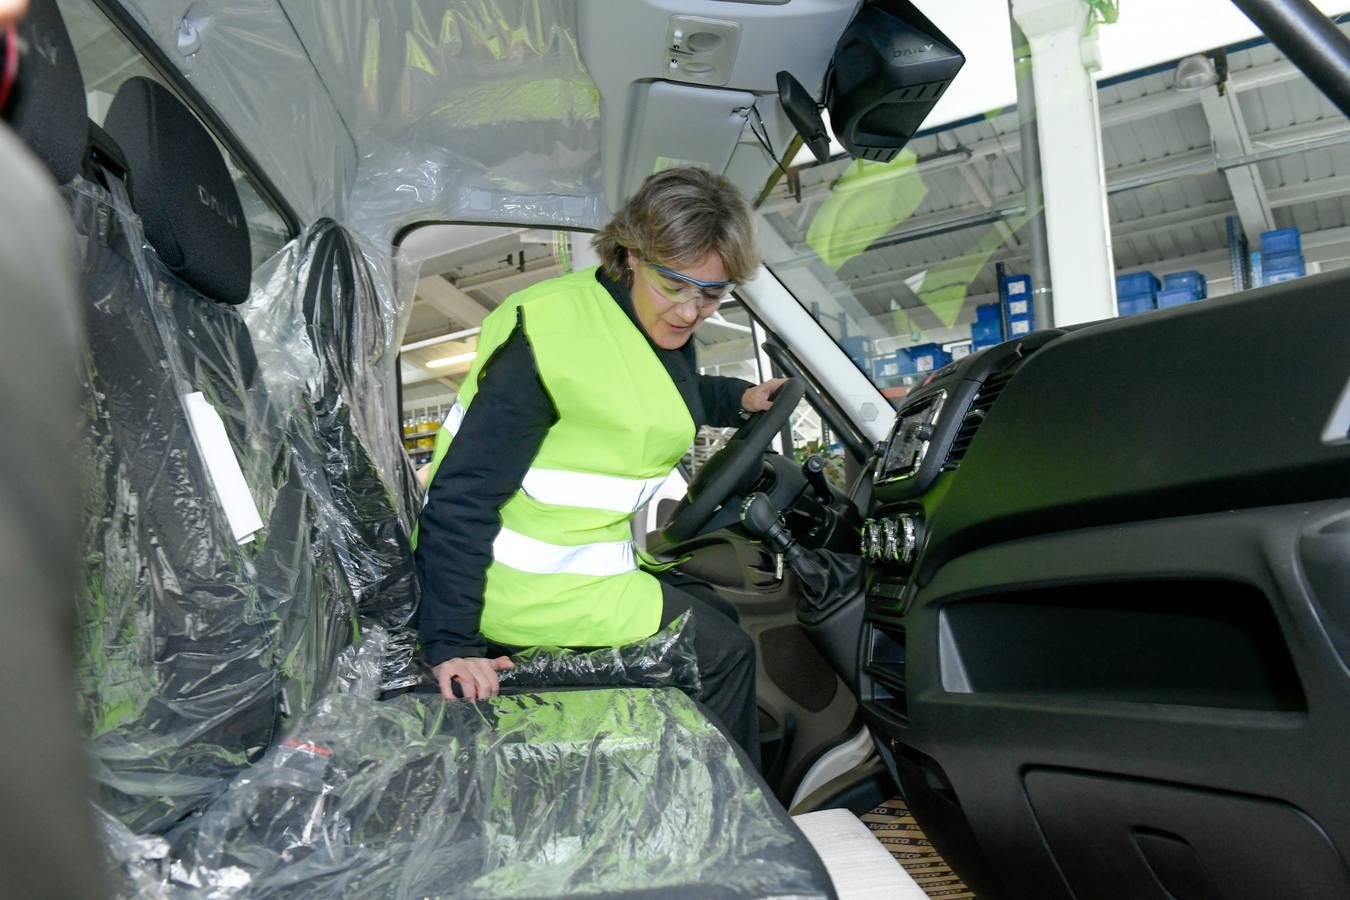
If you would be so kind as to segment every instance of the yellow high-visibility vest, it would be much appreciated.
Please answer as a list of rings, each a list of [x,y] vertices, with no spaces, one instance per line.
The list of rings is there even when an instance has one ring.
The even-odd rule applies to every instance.
[[[644,569],[632,540],[630,520],[652,497],[694,439],[695,426],[680,393],[643,333],[597,280],[595,267],[534,285],[510,297],[483,320],[475,361],[438,436],[430,474],[434,476],[475,396],[481,369],[521,322],[532,350],[540,378],[558,413],[517,493],[500,508],[503,528],[493,543],[493,560],[487,571],[481,631],[491,641],[514,645],[613,646],[651,635],[657,630],[662,605],[660,584]]]

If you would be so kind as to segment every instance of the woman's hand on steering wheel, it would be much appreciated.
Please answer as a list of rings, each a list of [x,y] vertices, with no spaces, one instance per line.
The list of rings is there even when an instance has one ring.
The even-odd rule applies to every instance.
[[[741,409],[748,413],[767,411],[771,408],[773,394],[786,382],[788,378],[773,378],[755,386],[750,387],[743,392],[741,403]]]
[[[763,467],[763,454],[787,422],[803,395],[804,383],[799,379],[774,379],[746,392],[762,390],[768,406],[753,415],[699,471],[663,532],[665,543],[673,545],[696,536],[724,502],[745,492],[759,476]]]

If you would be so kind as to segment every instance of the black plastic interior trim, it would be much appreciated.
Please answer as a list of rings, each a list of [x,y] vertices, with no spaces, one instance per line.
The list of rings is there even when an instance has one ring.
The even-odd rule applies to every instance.
[[[1283,850],[1272,865],[1290,885],[1289,874],[1327,866],[1327,844],[1343,857],[1350,846],[1350,762],[1343,750],[1350,726],[1350,599],[1350,499],[1334,499],[1036,534],[963,553],[940,568],[933,580],[900,603],[874,589],[869,592],[860,688],[864,712],[927,834],[969,884],[995,873],[1001,888],[990,896],[1137,898],[1143,850],[1130,835],[1140,828],[1164,841],[1145,840],[1155,874],[1179,886],[1230,847],[1245,867],[1276,834]],[[1074,770],[1094,778],[1092,792],[1038,793],[1032,810],[1023,776],[1036,768]],[[1117,873],[1110,890],[1084,887],[1085,868],[1066,876],[1065,863],[1093,859],[1093,871]],[[1222,814],[1226,796],[1271,798],[1245,818]],[[1305,897],[1344,898],[1342,879],[1309,885]],[[1101,827],[1062,828],[1094,817]],[[1226,888],[1220,896],[1248,896]]]
[[[928,542],[918,566],[921,585],[947,560],[981,546],[1034,534],[1107,524],[1350,496],[1350,444],[1326,444],[1320,438],[1345,386],[1350,333],[1343,327],[1350,269],[1140,316],[1100,323],[1064,335],[1025,359],[974,437],[958,471],[946,473],[947,491],[930,512]]]
[[[987,385],[999,381],[999,390],[1029,356],[1064,334],[1062,329],[1046,329],[1019,340],[1009,341],[981,351],[954,362],[935,372],[930,381],[914,390],[901,404],[885,445],[888,449],[904,426],[911,410],[927,402],[928,398],[945,391],[947,395],[942,412],[934,426],[928,449],[916,471],[905,477],[884,478],[876,483],[876,498],[883,503],[892,503],[924,496],[934,486],[942,472],[955,468],[951,463],[952,451],[963,437],[973,438],[969,416],[973,408],[979,407]],[[968,446],[968,441],[961,448],[962,457]]]
[[[1306,711],[1307,702],[1268,597],[1251,585],[1224,579],[1164,576],[1117,581],[1098,579],[1046,587],[1024,586],[945,603],[940,626],[952,640],[938,652],[959,654],[959,663],[942,667],[945,690],[964,693],[1043,694],[1077,702],[1116,701],[1275,711]]]
[[[1318,10],[1310,0],[1232,0],[1235,4],[1345,115],[1350,116],[1350,40],[1332,20]]]

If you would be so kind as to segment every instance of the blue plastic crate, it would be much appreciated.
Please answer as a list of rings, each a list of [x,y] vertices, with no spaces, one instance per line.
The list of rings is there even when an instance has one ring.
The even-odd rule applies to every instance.
[[[1149,292],[1140,292],[1129,294],[1119,294],[1117,300],[1119,315],[1127,316],[1155,309],[1156,305],[1155,293]]]
[[[871,338],[864,336],[853,336],[840,339],[840,346],[859,369],[866,373],[872,370],[873,347]]]
[[[1263,274],[1263,285],[1269,285],[1278,284],[1303,277],[1307,272],[1301,262],[1301,258],[1298,268],[1284,268],[1272,270],[1266,269]]]
[[[1301,235],[1298,227],[1291,227],[1264,232],[1261,234],[1260,241],[1261,252],[1267,256],[1285,253],[1301,253]]]
[[[1008,318],[1019,317],[1029,317],[1032,312],[1032,283],[1029,275],[1004,276],[1003,283],[1003,295],[1002,299],[1005,305]]]
[[[864,336],[852,336],[844,338],[839,342],[841,347],[851,358],[869,358],[873,356],[873,347],[871,338]]]
[[[1007,298],[1010,302],[1017,299],[1026,299],[1030,297],[1032,289],[1030,275],[1022,275],[1004,276],[1004,287]]]
[[[1034,325],[1030,316],[1014,316],[1009,318],[1009,338],[1022,337],[1030,333],[1034,330]]]
[[[980,323],[989,322],[1000,323],[1000,337],[1001,335],[1001,322],[1002,318],[999,305],[998,303],[990,303],[977,306],[976,311],[976,321]]]
[[[1157,309],[1166,308],[1184,305],[1204,298],[1202,296],[1197,296],[1196,292],[1189,289],[1182,288],[1178,289],[1160,291],[1155,298]]]
[[[1129,295],[1149,294],[1156,293],[1160,286],[1158,279],[1153,273],[1146,271],[1116,276],[1116,290],[1118,297]]]
[[[1271,253],[1262,252],[1262,267],[1263,273],[1296,271],[1301,275],[1305,273],[1305,263],[1303,255],[1297,252]]]
[[[890,378],[895,377],[901,374],[900,365],[895,354],[889,354],[884,356],[878,357],[873,361],[873,378]]]
[[[997,319],[985,321],[977,321],[971,325],[971,335],[973,343],[983,346],[999,343],[1003,340],[1002,323]]]
[[[1202,299],[1207,296],[1207,286],[1205,276],[1197,271],[1192,270],[1173,273],[1164,275],[1162,287],[1163,291],[1186,290],[1192,292],[1192,299]]]
[[[1261,261],[1261,285],[1273,285],[1303,277],[1306,273],[1304,257],[1299,253],[1290,253],[1268,254],[1263,253]]]
[[[924,374],[934,371],[951,362],[951,356],[944,351],[940,345],[935,343],[926,343],[897,351],[896,358],[899,363],[902,374]]]
[[[1021,297],[1010,297],[1007,304],[1009,318],[1030,318],[1032,314],[1032,301],[1030,295],[1026,295]]]

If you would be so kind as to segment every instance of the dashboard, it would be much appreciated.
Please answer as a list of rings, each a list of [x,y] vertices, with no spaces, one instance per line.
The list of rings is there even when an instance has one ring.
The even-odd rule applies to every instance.
[[[1030,355],[1062,335],[1063,331],[1049,330],[1006,343],[941,368],[905,399],[887,440],[873,459],[873,506],[861,529],[860,552],[870,568],[865,589],[863,634],[858,684],[863,698],[877,714],[900,724],[907,721],[906,640],[905,616],[916,592],[915,569],[929,532],[929,517],[951,475],[960,468],[964,456],[1002,391]]]
[[[1340,272],[1185,307],[1031,336],[958,361],[938,371],[907,397],[873,465],[860,549],[867,566],[856,617],[842,627],[853,643],[845,668],[885,762],[930,839],[980,896],[1135,898],[1167,890],[1186,897],[1185,878],[1222,876],[1213,896],[1280,896],[1279,880],[1323,871],[1315,897],[1350,896],[1350,877],[1340,861],[1350,853],[1350,771],[1342,741],[1350,722],[1350,443],[1339,426],[1350,348],[1342,322],[1350,272]],[[1290,851],[1275,865],[1258,845],[1275,833]]]
[[[1051,330],[1005,344],[939,369],[907,398],[900,408],[888,438],[873,460],[873,507],[881,512],[866,519],[862,527],[860,551],[864,557],[884,575],[877,589],[887,596],[901,593],[894,579],[905,577],[918,555],[925,528],[925,498],[943,473],[954,472],[1001,391],[1028,356],[1064,332]]]

